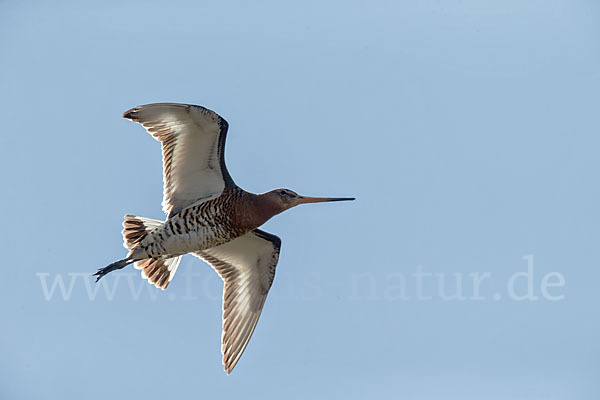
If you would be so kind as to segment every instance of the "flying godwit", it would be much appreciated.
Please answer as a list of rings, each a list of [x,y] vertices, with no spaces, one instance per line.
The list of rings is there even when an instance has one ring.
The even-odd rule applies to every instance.
[[[224,369],[230,374],[246,347],[254,330],[273,280],[279,256],[281,241],[279,237],[257,229],[272,217],[299,204],[351,200],[355,198],[329,198],[301,196],[289,189],[277,189],[261,194],[245,192],[234,183],[225,166],[224,152],[228,123],[216,113],[201,106],[169,103],[161,103],[136,107],[124,113],[122,117],[140,123],[162,146],[164,189],[162,207],[168,218],[164,221],[130,215],[126,215],[123,224],[124,247],[130,250],[127,257],[98,270],[96,282],[108,273],[133,263],[135,268],[141,270],[142,277],[161,289],[166,289],[175,274],[182,255],[190,253],[204,260],[211,265],[224,281],[222,336],[222,350]]]

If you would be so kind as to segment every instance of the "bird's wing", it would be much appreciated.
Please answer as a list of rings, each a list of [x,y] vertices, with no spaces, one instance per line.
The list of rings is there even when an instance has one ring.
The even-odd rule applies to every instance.
[[[222,348],[224,368],[229,374],[237,363],[248,343],[257,323],[264,303],[274,278],[275,270],[278,261],[281,241],[277,236],[256,229],[232,241],[216,247],[193,253],[211,264],[224,281],[223,307]]]
[[[160,103],[136,107],[124,113],[123,117],[139,123],[155,138],[160,141],[162,146],[164,183],[163,210],[170,216],[191,205],[200,201],[217,197],[222,193],[225,187],[234,187],[235,185],[226,168],[224,157],[224,152],[228,123],[216,113],[201,106],[167,103]]]

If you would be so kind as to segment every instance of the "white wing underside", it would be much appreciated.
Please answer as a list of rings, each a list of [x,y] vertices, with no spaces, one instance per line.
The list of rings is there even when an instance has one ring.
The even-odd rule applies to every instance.
[[[222,350],[224,367],[229,374],[238,361],[247,345],[259,319],[266,297],[274,278],[275,270],[278,260],[281,241],[277,236],[266,233],[257,229],[225,244],[206,250],[200,251],[193,254],[209,263],[214,268],[224,281],[223,304]]]
[[[227,122],[214,112],[203,107],[183,104],[161,103],[136,107],[124,113],[124,117],[143,125],[152,136],[162,143],[164,189],[162,206],[164,211],[170,216],[194,204],[217,197],[223,192],[224,188],[235,185],[229,175],[224,162],[224,147],[228,126]]]

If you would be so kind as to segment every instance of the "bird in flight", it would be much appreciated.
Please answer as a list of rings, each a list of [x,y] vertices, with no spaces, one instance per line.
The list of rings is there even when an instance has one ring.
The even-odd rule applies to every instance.
[[[164,188],[162,207],[167,216],[165,221],[126,214],[123,224],[124,245],[129,251],[127,257],[98,270],[96,282],[106,274],[132,264],[148,282],[164,290],[174,277],[182,255],[190,253],[209,263],[224,281],[222,327],[222,361],[228,374],[232,371],[246,347],[255,328],[268,293],[273,281],[281,244],[280,238],[258,228],[272,217],[286,210],[301,204],[351,200],[355,198],[330,198],[302,196],[288,189],[277,189],[261,194],[246,192],[235,184],[225,165],[224,152],[228,123],[216,113],[201,106],[171,103],[160,103],[136,107],[124,113],[123,117],[141,124],[162,146]]]

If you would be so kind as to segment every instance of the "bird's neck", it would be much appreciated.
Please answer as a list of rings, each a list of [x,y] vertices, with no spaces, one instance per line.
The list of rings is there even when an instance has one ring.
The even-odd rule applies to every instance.
[[[264,195],[259,195],[251,193],[245,192],[242,197],[242,200],[236,209],[235,214],[236,224],[241,227],[249,231],[258,228],[274,216],[278,214],[282,211],[277,203],[270,201],[270,199]]]

